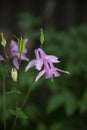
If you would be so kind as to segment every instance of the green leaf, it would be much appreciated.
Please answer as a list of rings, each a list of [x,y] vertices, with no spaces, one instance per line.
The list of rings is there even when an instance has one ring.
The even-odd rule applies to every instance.
[[[50,130],[62,130],[63,128],[63,124],[61,123],[57,123],[53,124],[50,128]]]
[[[47,109],[48,114],[49,113],[54,111],[56,109],[63,105],[64,101],[64,99],[63,95],[59,94],[57,95],[55,95],[50,98],[48,102]]]
[[[14,92],[16,94],[21,94],[21,91],[17,89],[15,89]]]
[[[42,114],[41,113],[40,109],[34,105],[30,104],[29,103],[29,107],[28,104],[25,110],[27,114],[30,119],[36,120],[38,115]]]
[[[9,109],[9,113],[12,115],[17,117],[18,118],[22,118],[27,119],[28,118],[23,112],[19,106],[16,110]]]
[[[16,116],[16,111],[12,109],[9,109],[8,111],[11,115]]]
[[[67,91],[66,93],[65,91],[64,98],[65,102],[64,100],[65,107],[65,111],[67,116],[71,116],[75,111],[78,106],[77,101],[73,94],[72,93]]]
[[[17,116],[19,118],[21,118],[28,119],[28,118],[23,112],[19,106],[16,111],[17,111],[16,117]]]
[[[46,126],[44,125],[46,124],[40,123],[39,123],[37,127],[37,130],[47,130]]]
[[[87,112],[87,92],[86,90],[83,94],[83,96],[79,103],[80,109],[81,114],[82,113]]]

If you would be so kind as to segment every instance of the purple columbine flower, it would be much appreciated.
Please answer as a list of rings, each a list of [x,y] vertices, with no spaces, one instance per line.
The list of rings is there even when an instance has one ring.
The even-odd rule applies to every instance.
[[[56,56],[52,55],[48,55],[40,48],[36,49],[35,48],[35,52],[34,50],[36,58],[35,59],[30,61],[25,69],[25,71],[27,71],[31,68],[35,66],[35,67],[37,70],[41,70],[45,60],[49,60],[53,63],[57,63],[60,62]]]
[[[12,40],[11,39],[10,48],[10,57],[12,58],[14,66],[17,68],[15,69],[19,69],[19,60],[23,60],[28,61],[30,60],[26,57],[27,50],[28,49],[24,48],[24,53],[20,54],[18,51],[18,45],[16,41]],[[25,39],[24,43],[26,46],[27,40],[27,39]]]
[[[39,73],[36,77],[35,81],[38,81],[39,78],[44,75],[46,79],[47,79],[60,76],[60,73],[58,72],[63,72],[69,74],[71,74],[67,71],[66,71],[59,69],[55,67],[54,66],[50,60],[46,60],[44,63],[44,69],[40,72]]]

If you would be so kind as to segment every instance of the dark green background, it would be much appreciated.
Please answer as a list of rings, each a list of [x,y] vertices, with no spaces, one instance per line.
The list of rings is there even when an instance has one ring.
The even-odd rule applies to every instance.
[[[87,130],[87,3],[85,0],[81,1],[77,0],[48,0],[42,1],[38,0],[26,1],[21,0],[17,1],[12,1],[0,0],[0,32],[4,32],[6,38],[8,42],[8,46],[7,50],[9,50],[10,39],[15,39],[13,35],[20,36],[20,32],[24,37],[28,37],[29,39],[28,47],[29,51],[27,55],[31,61],[34,57],[34,48],[38,48],[40,45],[39,37],[40,39],[40,28],[42,27],[44,30],[45,38],[45,42],[43,48],[47,54],[52,54],[57,56],[61,62],[55,65],[57,67],[64,70],[68,70],[71,74],[69,75],[61,73],[61,77],[55,78],[53,83],[50,79],[48,80],[42,78],[36,83],[32,87],[32,89],[29,98],[23,111],[26,116],[20,114],[17,123],[16,130],[48,130]],[[38,71],[33,69],[25,73],[24,70],[27,64],[26,62],[22,62],[20,70],[19,84],[13,83],[13,82],[9,73],[6,76],[6,91],[10,90],[15,86],[22,92],[19,96],[19,107],[22,103],[29,87],[31,87],[32,80],[34,80],[36,75],[37,75]],[[7,103],[7,118],[8,130],[11,130],[14,117],[14,113],[8,112],[10,108],[15,110],[15,93],[11,93],[13,94],[6,95]],[[2,130],[3,128],[2,115],[3,117],[2,104],[2,76],[0,70],[0,129]],[[2,47],[0,44],[0,52],[4,57]],[[3,64],[3,69],[5,70],[4,62]],[[25,119],[27,115],[28,119]]]

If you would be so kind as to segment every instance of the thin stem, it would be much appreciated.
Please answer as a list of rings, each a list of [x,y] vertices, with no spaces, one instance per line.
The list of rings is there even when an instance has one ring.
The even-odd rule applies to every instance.
[[[5,89],[5,76],[3,74],[3,109],[4,117],[3,121],[4,125],[4,130],[6,130],[6,102]]]
[[[5,56],[6,68],[6,72],[5,72],[7,75],[7,70],[10,74],[9,62],[9,56],[8,55],[5,47],[3,47],[4,52]]]
[[[14,130],[16,125],[17,117],[17,112],[18,100],[18,94],[16,94],[16,117],[15,117],[12,130]]]
[[[42,49],[43,48],[43,44],[40,44],[40,48]]]
[[[7,127],[6,120],[6,101],[5,88],[5,84],[6,86],[5,81],[5,75],[3,71],[2,64],[0,64],[1,71],[3,80],[3,113],[4,117],[3,120],[4,130],[6,130],[6,125]]]
[[[16,125],[17,119],[17,113],[18,101],[18,94],[16,94],[16,114],[13,124],[12,130],[14,130]],[[21,53],[20,55],[19,62],[19,68],[21,64],[21,59],[20,61],[21,57]],[[19,83],[19,76],[18,78],[18,85]],[[19,73],[18,74],[20,77]]]
[[[23,108],[25,105],[27,100],[30,93],[30,90],[32,89],[29,88],[25,98],[23,103],[21,107],[23,110]]]
[[[30,88],[29,88],[25,98],[23,103],[21,107],[23,109],[28,99],[29,95],[31,91],[31,87],[33,86],[34,82],[35,81],[33,81]]]

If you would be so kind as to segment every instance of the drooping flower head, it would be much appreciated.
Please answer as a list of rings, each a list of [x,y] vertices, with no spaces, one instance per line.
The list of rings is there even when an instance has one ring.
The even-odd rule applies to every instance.
[[[10,57],[12,58],[14,66],[17,68],[15,69],[19,69],[19,60],[23,60],[28,61],[30,60],[26,57],[27,49],[25,47],[26,42],[27,44],[27,38],[24,42],[24,51],[21,55],[18,50],[18,45],[16,41],[12,40],[11,39],[10,48]]]
[[[25,71],[27,71],[31,68],[34,67],[38,70],[40,71],[35,80],[36,81],[38,81],[39,78],[44,75],[46,79],[53,78],[51,77],[56,77],[60,76],[60,73],[58,72],[63,72],[69,74],[69,72],[68,71],[64,71],[55,67],[54,67],[53,63],[59,63],[60,62],[56,56],[52,55],[48,55],[47,55],[41,48],[35,49],[34,53],[35,51],[35,59],[30,61],[25,69]],[[45,69],[42,69],[43,68]]]
[[[45,60],[47,61],[44,61],[44,69],[40,72],[39,73],[36,78],[35,81],[38,81],[39,78],[44,75],[46,79],[50,79],[54,77],[59,77],[60,75],[59,71],[60,72],[63,72],[69,74],[69,72],[68,71],[64,71],[55,67],[54,67],[53,63],[49,60]]]
[[[36,49],[35,49],[34,53],[35,51],[35,56],[36,58],[35,59],[30,61],[25,70],[26,71],[27,71],[31,68],[34,67],[38,70],[41,70],[45,60],[49,60],[53,63],[57,63],[60,62],[56,56],[52,55],[48,55],[40,48]]]

